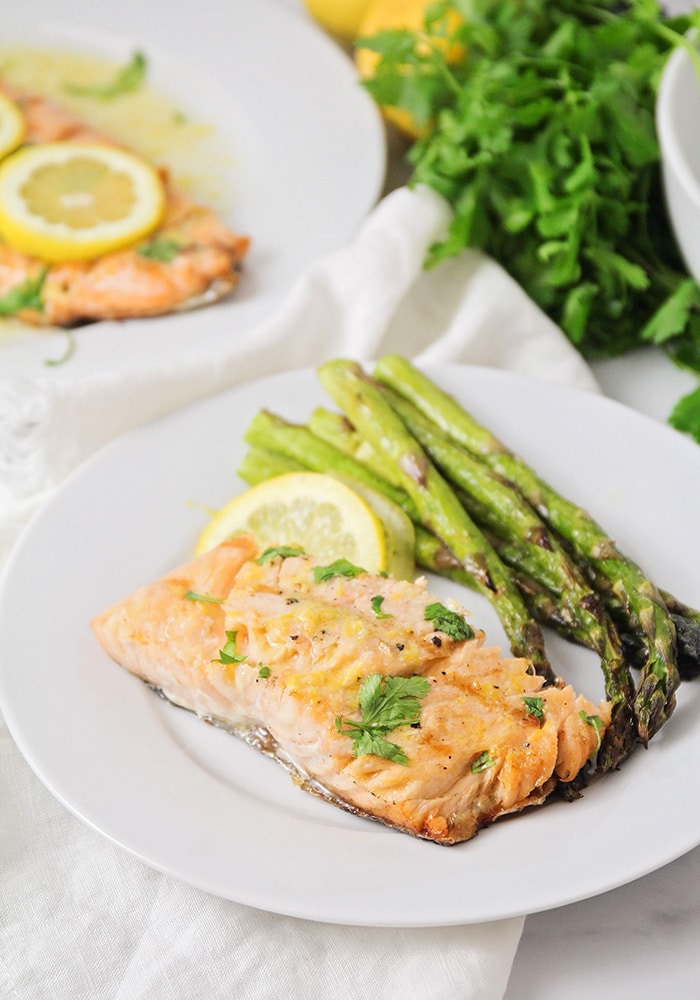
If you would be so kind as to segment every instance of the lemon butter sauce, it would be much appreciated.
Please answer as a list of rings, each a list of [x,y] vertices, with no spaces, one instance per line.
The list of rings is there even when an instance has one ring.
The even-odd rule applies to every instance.
[[[136,90],[108,100],[72,94],[70,88],[76,86],[85,87],[102,84],[116,75],[122,67],[118,62],[68,50],[0,44],[0,76],[11,84],[56,101],[90,125],[105,131],[155,165],[168,167],[175,184],[187,194],[225,211],[227,167],[231,165],[233,154],[231,146],[215,124],[205,121],[199,108],[196,115],[147,83]]]

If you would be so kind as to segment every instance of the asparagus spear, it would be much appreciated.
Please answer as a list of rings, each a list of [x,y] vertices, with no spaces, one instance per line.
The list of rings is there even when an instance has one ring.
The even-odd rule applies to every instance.
[[[467,510],[481,527],[501,559],[512,570],[514,580],[534,617],[543,624],[550,624],[566,638],[585,646],[602,656],[601,647],[595,634],[581,625],[566,607],[567,599],[554,582],[545,580],[537,561],[532,560],[533,547],[526,547],[516,537],[490,532],[485,527],[490,519],[484,510],[473,499],[462,495]],[[662,590],[661,594],[676,628],[677,662],[680,679],[687,681],[700,676],[700,613]],[[630,619],[607,579],[598,574],[594,574],[595,583],[592,589],[603,607],[627,667],[642,669],[646,654],[638,631],[629,631]]]
[[[686,614],[670,613],[676,628],[676,634],[678,649],[678,667],[680,676],[684,680],[690,680],[700,676],[700,627]]]
[[[473,579],[477,587],[493,604],[508,636],[514,654],[529,659],[537,672],[553,681],[553,672],[546,657],[541,629],[528,612],[506,569],[482,533],[469,517],[452,490],[385,400],[381,391],[357,363],[340,359],[324,363],[318,371],[321,382],[355,427],[384,458],[388,478],[410,496],[424,524],[442,538],[459,559],[462,567]]]
[[[323,440],[332,445],[339,448],[345,453],[365,465],[382,478],[386,477],[385,465],[381,456],[376,451],[367,439],[360,434],[344,414],[319,406],[312,411],[308,421],[309,430]]]
[[[542,624],[553,628],[569,642],[576,643],[595,652],[589,633],[578,624],[566,607],[561,605],[558,598],[535,580],[516,569],[511,576],[533,617]],[[433,573],[450,579],[464,586],[473,587],[472,583],[462,569],[459,562],[442,541],[420,526],[416,526],[415,533],[416,537],[415,564]],[[614,764],[604,766],[599,758],[598,765],[600,770],[609,770]]]
[[[700,676],[700,611],[685,604],[666,591],[660,590],[661,596],[673,619],[676,627],[679,672],[683,680],[688,680]]]
[[[551,625],[561,632],[567,639],[576,641],[587,647],[590,641],[585,634],[577,632],[576,624],[559,605],[555,596],[533,580],[518,573],[512,576],[533,616],[542,623]],[[421,526],[416,526],[415,532],[416,542],[416,564],[431,572],[451,579],[465,586],[473,588],[473,584],[462,568],[460,562],[441,540]]]
[[[600,656],[605,680],[606,695],[612,705],[611,725],[608,729],[605,759],[612,758],[615,767],[633,748],[637,736],[634,709],[634,685],[617,632],[598,595],[592,590],[551,531],[517,490],[464,449],[457,446],[412,404],[390,390],[386,390],[386,398],[446,477],[478,504],[478,512],[469,510],[480,524],[494,529],[507,539],[516,539],[520,550],[517,565],[521,568],[525,559],[529,565],[532,579],[557,594],[560,613],[571,623],[570,629],[586,636],[586,644]]]
[[[467,495],[468,501],[474,501],[475,519],[505,538],[518,540],[522,548],[528,552],[537,580],[561,594],[568,593],[574,600],[582,600],[596,606],[601,602],[585,582],[579,569],[571,560],[551,531],[525,499],[509,483],[466,450],[457,445],[411,403],[389,390],[385,390],[385,398],[402,419],[407,428],[421,444],[436,465],[453,485]]]
[[[419,520],[418,512],[405,491],[398,489],[363,463],[356,460],[352,455],[315,435],[307,426],[292,423],[264,408],[256,414],[246,429],[244,440],[254,448],[269,452],[276,452],[312,471],[326,473],[331,472],[357,480],[387,496],[400,506],[414,521]]]
[[[674,624],[676,631],[677,662],[679,674],[682,680],[692,680],[700,675],[700,612],[682,602],[664,590],[658,590]],[[625,630],[629,627],[629,619],[619,597],[612,589],[608,580],[602,579],[599,574],[596,579],[596,585],[603,596],[607,610],[612,618],[619,623],[620,634],[627,651],[627,658],[633,664],[641,668],[644,662],[645,651],[637,632]]]
[[[700,629],[700,611],[687,605],[671,594],[667,590],[660,589],[661,596],[670,613],[684,618],[695,626]]]
[[[643,638],[646,654],[635,698],[635,708],[640,736],[646,744],[671,715],[675,706],[675,694],[680,682],[677,659],[675,626],[659,592],[637,564],[622,554],[615,544],[589,514],[561,496],[545,482],[524,462],[462,408],[457,401],[441,390],[405,359],[391,354],[380,360],[375,367],[375,378],[412,402],[454,440],[478,456],[494,470],[512,482],[546,521],[586,560],[608,579],[635,628]]]
[[[240,478],[251,485],[288,473],[307,470],[308,466],[271,449],[252,447],[245,454],[237,471]]]

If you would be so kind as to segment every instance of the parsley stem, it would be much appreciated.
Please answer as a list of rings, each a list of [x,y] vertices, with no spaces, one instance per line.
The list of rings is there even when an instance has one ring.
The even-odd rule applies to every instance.
[[[55,358],[46,359],[44,363],[48,366],[57,366],[62,364],[69,360],[75,352],[76,346],[76,342],[75,337],[72,331],[68,330],[62,332],[64,333],[66,340],[65,348],[63,352],[59,357]]]
[[[657,33],[667,41],[672,47],[685,49],[693,65],[699,85],[700,83],[700,54],[694,41],[686,34],[679,34],[678,32],[668,28],[663,22],[659,21],[654,23],[654,27]],[[695,31],[692,39],[696,37]]]

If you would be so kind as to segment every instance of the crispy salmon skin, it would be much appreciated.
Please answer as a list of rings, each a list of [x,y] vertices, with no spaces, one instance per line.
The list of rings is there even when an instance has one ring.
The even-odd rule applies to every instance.
[[[422,581],[408,582],[369,574],[316,580],[313,561],[303,555],[260,562],[253,539],[241,535],[137,591],[96,617],[91,626],[107,654],[176,704],[244,736],[289,767],[303,784],[341,807],[428,840],[448,845],[469,839],[497,817],[543,802],[558,782],[570,782],[596,753],[600,728],[609,724],[609,703],[595,705],[566,686],[545,686],[526,660],[500,656],[498,648],[486,646],[480,629],[465,639],[453,638],[425,615],[427,606],[439,602]],[[345,723],[360,720],[360,691],[364,680],[421,676],[426,682],[418,723],[397,726],[387,737],[405,756],[406,764],[374,753],[356,754]],[[462,619],[467,612],[453,608]]]
[[[228,295],[239,282],[242,265],[249,249],[250,239],[229,229],[210,208],[191,201],[173,186],[165,169],[160,170],[166,193],[166,213],[158,229],[139,244],[90,259],[49,265],[0,241],[0,299],[33,282],[39,289],[40,304],[22,308],[14,316],[29,325],[69,327],[88,322],[155,316],[207,304]],[[0,91],[20,105],[25,121],[25,144],[71,141],[118,144],[108,135],[88,125],[60,105],[41,96],[15,88],[0,78]],[[168,247],[168,254],[156,253],[154,247]]]

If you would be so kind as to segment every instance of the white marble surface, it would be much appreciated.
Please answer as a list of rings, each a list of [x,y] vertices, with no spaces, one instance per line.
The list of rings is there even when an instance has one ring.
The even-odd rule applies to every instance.
[[[527,918],[504,1000],[589,1000],[593,997],[628,1000],[692,1000],[700,995],[698,951],[700,936],[700,848],[661,869],[621,888],[598,897]],[[696,384],[694,379],[651,350],[592,366],[604,393],[657,419],[665,420],[678,397]],[[400,161],[401,143],[392,137],[389,186],[405,177]],[[276,0],[304,16],[301,0]],[[683,0],[673,0],[667,5],[673,12],[684,8]]]
[[[626,886],[592,899],[527,918],[504,1000],[589,1000],[593,997],[620,1000],[691,1000],[698,996],[698,933],[700,929],[700,848],[664,868]]]

